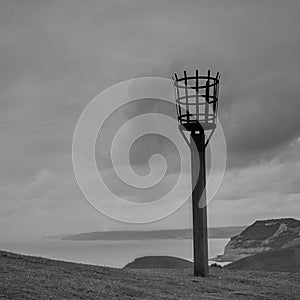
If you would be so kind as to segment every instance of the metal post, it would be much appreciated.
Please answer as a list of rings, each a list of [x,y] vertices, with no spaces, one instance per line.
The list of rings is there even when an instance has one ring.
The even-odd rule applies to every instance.
[[[206,184],[205,155],[205,135],[203,130],[198,133],[192,132],[190,137],[191,153],[192,184],[193,188],[192,196],[193,216],[193,238],[194,260],[194,275],[197,276],[207,277],[209,275],[208,264],[208,245],[207,222],[206,192],[205,188]]]
[[[189,146],[191,151],[192,186],[193,186],[192,197],[193,221],[193,239],[194,261],[194,275],[205,277],[209,275],[208,260],[208,243],[207,220],[206,183],[205,149],[209,142],[212,135],[216,128],[218,103],[219,85],[220,75],[212,76],[209,69],[206,75],[199,76],[198,70],[196,70],[196,75],[187,76],[187,72],[184,70],[184,76],[179,79],[175,72],[173,79],[175,91],[175,98],[179,129],[183,137]],[[189,93],[189,89],[196,90],[196,94]],[[190,131],[190,141],[188,141],[187,134]],[[207,138],[204,132],[208,133]]]

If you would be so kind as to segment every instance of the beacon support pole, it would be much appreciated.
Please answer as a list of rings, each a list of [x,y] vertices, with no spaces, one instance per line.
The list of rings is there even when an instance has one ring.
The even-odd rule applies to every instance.
[[[206,183],[205,149],[216,127],[219,87],[219,73],[212,77],[209,69],[206,75],[200,75],[196,69],[196,74],[188,76],[185,70],[183,78],[178,78],[177,74],[173,77],[175,92],[176,109],[177,113],[179,129],[190,148],[191,154],[192,188],[193,232],[194,275],[205,277],[209,275],[208,260],[208,243],[207,220]],[[190,133],[189,140],[186,134]]]
[[[190,139],[191,159],[192,181],[193,190],[192,193],[193,226],[193,241],[194,263],[194,275],[197,276],[207,277],[209,275],[208,266],[208,245],[207,222],[206,192],[205,188],[206,184],[205,154],[205,135],[203,130],[199,134],[191,134]]]

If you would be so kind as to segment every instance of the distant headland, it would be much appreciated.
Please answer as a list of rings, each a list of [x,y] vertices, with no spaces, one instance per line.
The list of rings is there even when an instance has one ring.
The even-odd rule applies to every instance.
[[[234,261],[263,252],[270,251],[280,250],[300,245],[300,221],[292,218],[284,218],[280,219],[258,220],[237,235],[232,237],[230,241],[225,248],[224,254],[218,257],[218,261]]]
[[[192,229],[174,229],[172,230],[164,230],[142,231],[99,231],[83,233],[76,234],[70,235],[49,236],[44,238],[58,238],[64,240],[78,241],[103,240],[140,240],[163,239],[192,239]],[[229,238],[242,232],[247,226],[231,226],[229,227],[213,227],[208,229],[209,238]]]

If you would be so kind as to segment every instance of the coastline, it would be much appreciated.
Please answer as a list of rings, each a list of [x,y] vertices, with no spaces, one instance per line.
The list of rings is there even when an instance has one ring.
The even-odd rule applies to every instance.
[[[11,252],[27,255],[41,256],[47,258],[73,262],[107,266],[110,267],[121,268],[128,263],[139,257],[151,255],[166,255],[186,259],[192,261],[193,257],[192,255],[193,247],[192,240],[188,239],[183,240],[173,239],[169,240],[117,241],[73,241],[31,238],[31,239],[12,241],[1,240],[1,248]],[[224,251],[224,248],[229,239],[209,239],[209,258],[210,263],[216,263],[215,258]]]

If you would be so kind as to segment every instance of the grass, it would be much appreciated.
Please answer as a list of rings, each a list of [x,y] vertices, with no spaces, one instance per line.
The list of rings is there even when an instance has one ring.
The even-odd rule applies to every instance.
[[[261,270],[289,272],[300,272],[300,244],[295,246],[283,249],[277,250],[267,251],[251,256],[244,258],[234,262],[226,267],[230,269],[255,270]]]
[[[239,271],[215,268],[210,269],[210,278],[197,278],[192,276],[192,269],[118,269],[59,261],[36,257],[26,256],[0,251],[0,298],[9,299],[140,299],[234,299],[262,299],[266,300],[299,299],[300,291],[300,273],[246,271]]]

